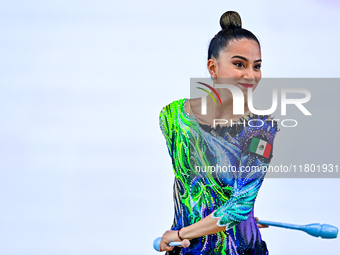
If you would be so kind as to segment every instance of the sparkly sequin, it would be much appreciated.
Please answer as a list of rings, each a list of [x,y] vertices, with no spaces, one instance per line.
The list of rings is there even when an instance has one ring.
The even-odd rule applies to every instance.
[[[215,128],[199,123],[194,116],[186,113],[184,109],[187,99],[182,99],[173,102],[163,108],[159,115],[160,127],[165,138],[167,147],[171,158],[175,176],[174,185],[174,220],[171,229],[176,230],[192,224],[202,219],[212,213],[212,217],[217,218],[219,226],[226,226],[226,230],[215,234],[192,239],[189,248],[176,248],[166,254],[232,254],[236,255],[255,254],[259,255],[268,254],[266,244],[262,239],[254,218],[253,209],[254,203],[265,175],[264,168],[268,166],[273,155],[271,150],[269,159],[249,151],[249,146],[252,138],[256,137],[273,145],[274,137],[279,130],[275,121],[266,121],[269,116],[250,115],[240,118],[239,125],[219,126]],[[215,171],[218,166],[237,169],[235,171]],[[239,170],[252,166],[257,167],[258,171],[243,172]],[[216,166],[213,172],[211,166]],[[249,119],[253,120],[249,126]],[[255,123],[262,123],[262,126]]]

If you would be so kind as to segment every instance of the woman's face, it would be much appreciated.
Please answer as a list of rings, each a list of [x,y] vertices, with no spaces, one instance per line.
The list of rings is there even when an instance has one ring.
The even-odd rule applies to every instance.
[[[208,60],[208,68],[210,73],[213,78],[217,78],[214,83],[227,84],[231,84],[236,86],[240,88],[244,94],[245,98],[247,98],[247,93],[248,87],[251,87],[253,91],[257,86],[261,78],[261,52],[258,43],[253,40],[248,39],[244,38],[245,39],[231,41],[225,50],[221,50],[219,56],[219,60],[213,59]]]

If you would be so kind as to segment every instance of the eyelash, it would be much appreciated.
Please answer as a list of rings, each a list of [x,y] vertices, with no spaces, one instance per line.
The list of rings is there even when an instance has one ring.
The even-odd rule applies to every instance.
[[[233,64],[238,67],[242,67],[240,66],[238,65],[241,64],[243,65],[241,66],[244,67],[243,63],[242,62],[238,62]]]
[[[242,62],[238,62],[233,64],[236,66],[239,67],[244,67],[244,64]],[[260,68],[261,70],[262,65],[260,64],[258,65],[256,65],[255,68],[259,70]],[[239,66],[239,64],[242,64],[242,66]]]

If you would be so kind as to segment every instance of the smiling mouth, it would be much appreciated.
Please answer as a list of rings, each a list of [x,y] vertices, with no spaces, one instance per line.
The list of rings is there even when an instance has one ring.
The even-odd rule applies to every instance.
[[[238,83],[241,85],[247,88],[255,86],[253,84],[245,83]]]

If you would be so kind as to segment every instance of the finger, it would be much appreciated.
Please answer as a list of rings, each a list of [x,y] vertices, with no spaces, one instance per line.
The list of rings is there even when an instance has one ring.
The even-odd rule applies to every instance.
[[[165,251],[170,251],[175,247],[171,246],[173,247],[167,246],[165,249]]]
[[[163,243],[161,242],[160,241],[159,248],[160,252],[163,251],[165,251],[165,248]]]
[[[161,253],[162,249],[162,239],[159,244],[159,250]]]

